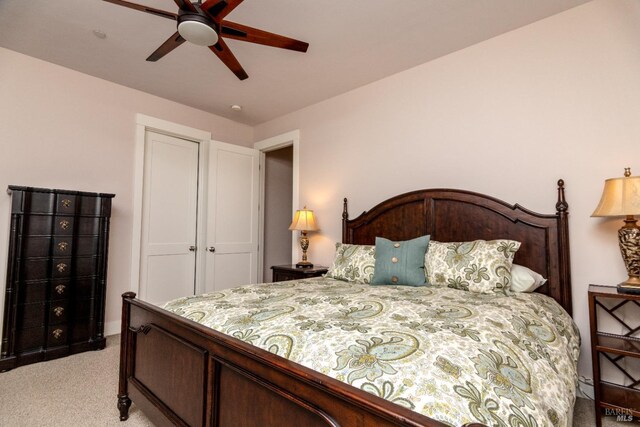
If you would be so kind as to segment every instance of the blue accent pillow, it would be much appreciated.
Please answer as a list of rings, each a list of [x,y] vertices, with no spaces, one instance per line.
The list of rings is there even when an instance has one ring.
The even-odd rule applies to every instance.
[[[375,244],[375,268],[373,277],[371,283],[373,285],[397,285],[418,286],[425,285],[424,259],[429,244],[430,236],[426,235],[412,240],[394,242],[384,238],[376,237]]]

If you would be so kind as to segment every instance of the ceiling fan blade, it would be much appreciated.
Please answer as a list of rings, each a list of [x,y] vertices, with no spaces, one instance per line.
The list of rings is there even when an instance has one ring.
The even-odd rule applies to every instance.
[[[185,40],[177,31],[168,39],[145,60],[152,62],[157,61],[185,42]]]
[[[202,4],[201,9],[207,12],[214,19],[219,22],[238,6],[244,0],[207,0]]]
[[[122,0],[104,0],[104,1],[118,5],[130,8],[144,12],[170,19],[177,20],[178,15],[174,13],[161,10],[137,4]]]
[[[181,10],[190,12],[197,13],[197,10],[193,4],[188,0],[174,0],[174,1]]]
[[[280,48],[303,52],[307,51],[309,44],[304,42],[244,25],[228,21],[223,21],[221,25],[221,36],[228,38]]]
[[[217,43],[209,48],[240,80],[244,80],[248,78],[247,74],[233,54],[226,44],[222,39],[219,39]]]

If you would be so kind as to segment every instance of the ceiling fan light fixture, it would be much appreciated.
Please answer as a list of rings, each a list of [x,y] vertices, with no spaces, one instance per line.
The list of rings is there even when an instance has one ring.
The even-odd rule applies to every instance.
[[[184,14],[179,17],[177,30],[179,34],[186,40],[194,44],[202,46],[210,46],[215,45],[218,41],[218,35],[213,26],[207,19],[199,15],[191,14]]]

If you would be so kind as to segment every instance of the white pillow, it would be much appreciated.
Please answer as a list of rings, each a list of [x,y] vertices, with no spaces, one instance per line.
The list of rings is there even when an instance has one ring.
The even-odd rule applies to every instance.
[[[528,268],[517,264],[513,264],[511,270],[511,290],[515,292],[532,292],[547,282],[544,277]]]

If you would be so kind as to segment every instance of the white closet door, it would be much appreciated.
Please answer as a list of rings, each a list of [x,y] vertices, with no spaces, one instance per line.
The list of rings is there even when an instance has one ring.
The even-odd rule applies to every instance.
[[[179,297],[194,294],[196,257],[195,247],[196,243],[199,144],[194,142],[147,131],[145,142],[143,217],[141,249],[140,298],[152,303],[159,304]]]
[[[206,283],[205,287],[207,292],[225,289],[232,287],[257,282],[258,225],[259,177],[259,150],[213,141],[210,148],[209,167],[208,198]]]

